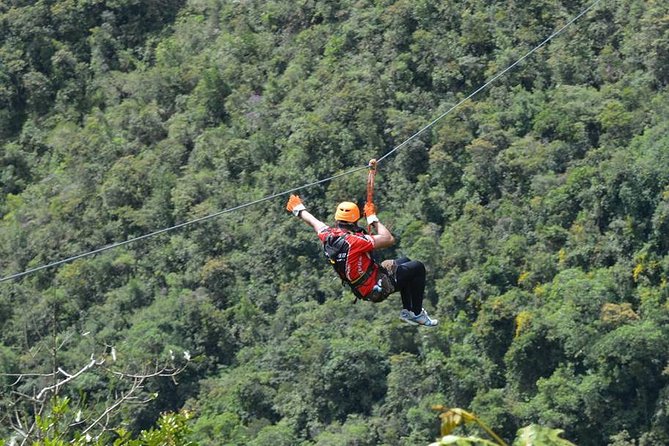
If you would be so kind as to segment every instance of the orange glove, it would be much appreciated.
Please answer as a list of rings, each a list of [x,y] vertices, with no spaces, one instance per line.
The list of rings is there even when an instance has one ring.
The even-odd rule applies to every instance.
[[[374,214],[376,214],[376,210],[375,205],[371,202],[366,202],[364,206],[364,213],[367,218],[367,223],[370,225],[374,223],[379,221],[378,217]]]
[[[303,205],[299,196],[291,194],[287,203],[286,208],[289,212],[292,212],[294,216],[299,216],[300,212],[306,209],[304,205]]]

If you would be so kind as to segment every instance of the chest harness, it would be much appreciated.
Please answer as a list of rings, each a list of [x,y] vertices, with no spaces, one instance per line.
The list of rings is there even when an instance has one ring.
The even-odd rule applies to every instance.
[[[346,240],[348,232],[340,235],[328,235],[323,244],[324,253],[326,258],[336,271],[343,283],[347,284],[351,289],[356,298],[355,302],[359,299],[366,300],[367,298],[363,296],[359,289],[373,273],[377,265],[373,258],[365,272],[353,281],[349,280],[346,274],[346,269],[349,251],[350,246]]]

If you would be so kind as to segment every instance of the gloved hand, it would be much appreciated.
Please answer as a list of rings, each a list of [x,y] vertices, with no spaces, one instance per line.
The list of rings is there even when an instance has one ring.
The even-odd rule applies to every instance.
[[[299,216],[300,212],[301,211],[306,209],[302,203],[300,197],[297,195],[291,194],[289,198],[287,203],[286,208],[289,212],[292,212],[294,216]]]
[[[367,222],[369,226],[370,225],[374,223],[379,221],[378,217],[376,215],[376,210],[375,205],[371,202],[366,202],[364,206],[364,213],[367,218]]]

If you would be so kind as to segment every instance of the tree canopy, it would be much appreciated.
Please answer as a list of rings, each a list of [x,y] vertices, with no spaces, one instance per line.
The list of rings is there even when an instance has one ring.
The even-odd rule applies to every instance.
[[[375,194],[379,215],[399,242],[379,257],[408,256],[424,262],[429,270],[425,306],[441,323],[430,331],[401,325],[397,296],[377,305],[354,302],[324,261],[314,232],[286,213],[282,197],[0,284],[0,438],[11,439],[18,415],[35,416],[31,404],[15,395],[33,396],[56,372],[77,370],[94,355],[131,374],[186,356],[193,359],[177,378],[149,380],[141,391],[148,403],[125,406],[111,421],[134,435],[166,435],[164,412],[188,411],[188,441],[203,445],[427,445],[439,435],[433,403],[469,409],[508,442],[526,425],[562,430],[565,440],[581,445],[669,444],[669,285],[669,2],[614,0],[602,2],[527,59],[379,164]],[[244,0],[15,0],[0,2],[0,277],[195,219],[355,168],[389,151],[514,62],[589,5],[590,1],[538,0],[495,2],[464,0]],[[361,171],[299,191],[308,210],[330,222],[337,202],[365,200],[365,172]],[[111,374],[93,370],[61,391],[71,408],[101,408],[122,386]]]

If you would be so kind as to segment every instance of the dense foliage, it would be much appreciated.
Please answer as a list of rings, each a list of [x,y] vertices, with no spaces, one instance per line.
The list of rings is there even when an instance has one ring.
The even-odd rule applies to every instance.
[[[669,444],[669,174],[669,3],[664,1],[605,0],[550,43],[378,166],[376,198],[381,217],[399,240],[383,257],[406,255],[424,261],[429,269],[426,308],[441,321],[437,329],[422,330],[400,325],[398,297],[377,305],[356,303],[323,261],[313,231],[285,213],[283,197],[0,285],[0,374],[43,373],[77,369],[92,356],[115,353],[117,366],[132,373],[187,350],[194,360],[176,381],[155,379],[143,391],[158,394],[149,404],[125,407],[113,422],[135,432],[152,427],[162,412],[187,408],[195,413],[190,440],[202,445],[412,445],[433,442],[439,431],[432,403],[469,408],[507,440],[531,422],[565,431],[564,437],[579,445]],[[0,276],[9,274],[197,218],[341,172],[387,152],[527,52],[590,3],[570,0],[477,1],[471,0],[242,0],[11,0],[0,3]],[[300,191],[305,204],[315,214],[329,221],[337,201],[365,199],[363,171]],[[30,412],[30,404],[16,406],[15,390],[27,396],[45,384],[43,376],[1,377],[0,438],[10,438],[10,419],[16,411]],[[93,371],[67,388],[73,405],[104,406],[116,383]]]

